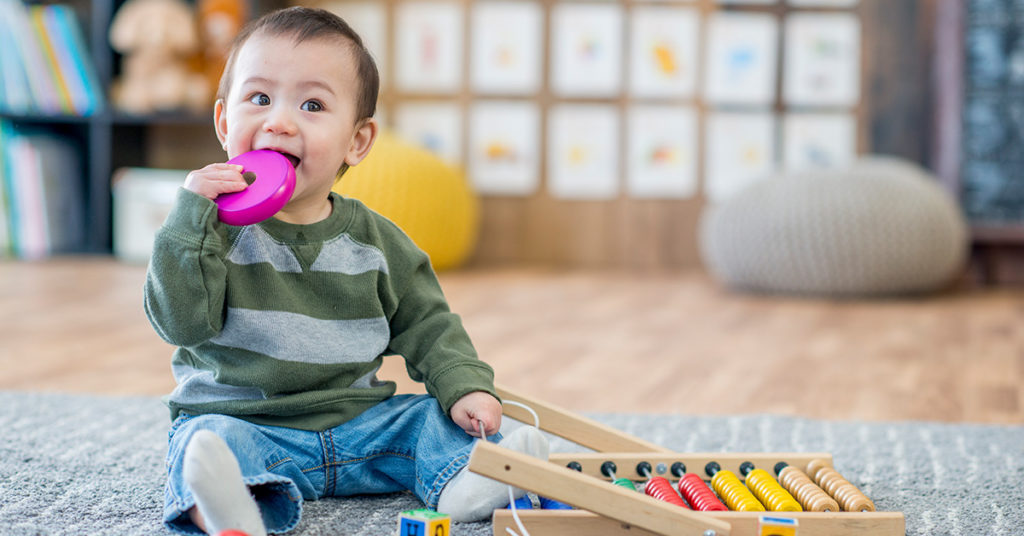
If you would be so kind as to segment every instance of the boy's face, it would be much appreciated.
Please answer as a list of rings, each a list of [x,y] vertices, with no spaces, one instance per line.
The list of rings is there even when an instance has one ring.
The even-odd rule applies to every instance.
[[[237,53],[232,84],[224,101],[218,101],[215,110],[215,122],[218,135],[230,158],[252,150],[270,149],[285,153],[296,167],[296,192],[278,217],[308,215],[313,208],[322,210],[342,163],[357,165],[369,150],[376,133],[376,125],[373,120],[356,123],[356,104],[359,88],[355,60],[346,43],[340,39],[312,39],[296,44],[293,37],[257,33],[249,38]]]

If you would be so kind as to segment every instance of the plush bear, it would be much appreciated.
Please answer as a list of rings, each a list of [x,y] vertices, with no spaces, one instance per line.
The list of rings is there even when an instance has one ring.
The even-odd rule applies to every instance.
[[[208,111],[212,105],[210,87],[203,75],[189,68],[188,58],[198,50],[199,38],[193,14],[188,5],[180,0],[128,0],[118,11],[111,26],[109,36],[112,47],[123,55],[121,75],[112,87],[112,100],[117,108],[126,112],[139,114],[187,109],[198,112]]]
[[[234,39],[248,19],[248,12],[245,0],[198,0],[198,15],[199,37],[201,44],[201,67],[209,87],[215,91],[217,87]]]

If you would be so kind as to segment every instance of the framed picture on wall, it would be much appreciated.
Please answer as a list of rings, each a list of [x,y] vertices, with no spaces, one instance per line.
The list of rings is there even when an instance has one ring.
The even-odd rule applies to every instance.
[[[708,17],[708,37],[706,57],[705,99],[712,104],[769,105],[775,101],[777,58],[776,46],[778,25],[773,15],[753,13],[715,12]]]
[[[502,94],[531,95],[540,90],[542,71],[543,35],[543,14],[539,3],[521,2],[497,2],[475,3],[472,11],[471,81],[473,90],[483,94]]]
[[[775,168],[776,136],[775,117],[770,111],[758,112],[714,112],[708,115],[705,142],[705,194],[713,202],[722,201],[737,193],[750,184],[766,175]]]
[[[449,2],[411,2],[399,4],[396,9],[396,86],[402,91],[412,93],[453,93],[459,90],[462,82],[463,44],[463,12],[460,4]]]
[[[398,134],[407,140],[423,147],[452,163],[457,164],[462,162],[462,110],[455,102],[439,101],[441,102],[410,102],[398,106],[395,111],[395,126]]]
[[[628,121],[627,190],[630,196],[640,198],[689,198],[697,194],[697,175],[698,147],[697,116],[695,108],[651,105],[635,105],[628,110]]]
[[[553,6],[551,13],[551,61],[550,84],[555,93],[562,96],[601,97],[614,96],[620,93],[622,84],[623,40],[623,8],[617,4],[581,4],[559,3]]]
[[[637,6],[632,10],[631,29],[632,41],[630,45],[630,92],[637,97],[692,97],[695,93],[698,76],[698,60],[700,21],[699,13],[695,9],[660,6]]]
[[[814,167],[833,167],[851,162],[857,156],[856,120],[852,114],[844,113],[803,113],[796,112],[787,114],[783,117],[782,154],[782,161],[786,168],[795,169]]]
[[[523,196],[532,194],[538,189],[540,165],[540,110],[536,103],[525,101],[480,101],[473,105],[470,112],[469,133],[469,175],[477,190],[483,195],[512,195]]]
[[[559,104],[549,110],[548,126],[547,173],[549,191],[554,197],[564,199],[611,199],[619,194],[619,113],[613,105],[588,104]]]
[[[856,15],[837,13],[799,13],[788,16],[785,22],[785,61],[783,79],[783,96],[786,103],[793,106],[828,106],[851,107],[856,105],[860,97],[860,24]]]

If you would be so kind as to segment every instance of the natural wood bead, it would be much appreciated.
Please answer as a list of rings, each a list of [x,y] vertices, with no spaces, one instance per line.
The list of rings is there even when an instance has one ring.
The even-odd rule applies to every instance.
[[[840,508],[839,504],[823,490],[812,481],[808,475],[798,468],[789,465],[783,469],[779,475],[779,481],[800,503],[806,511],[826,512],[838,512]]]
[[[875,507],[872,501],[857,488],[831,467],[826,460],[818,459],[809,462],[807,472],[814,482],[835,499],[844,511],[875,511]]]
[[[827,467],[831,467],[831,463],[824,459],[816,459],[808,463],[806,470],[806,474],[810,476],[812,479],[816,479],[816,473],[822,468]]]

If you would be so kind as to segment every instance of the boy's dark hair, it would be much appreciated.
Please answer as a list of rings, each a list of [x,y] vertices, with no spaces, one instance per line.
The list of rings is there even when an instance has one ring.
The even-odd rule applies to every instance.
[[[327,10],[298,6],[275,11],[247,24],[235,38],[219,84],[216,99],[226,99],[232,82],[234,65],[238,51],[251,36],[259,32],[264,32],[270,35],[294,37],[295,42],[299,43],[316,38],[341,38],[347,41],[356,61],[360,90],[357,98],[356,117],[357,121],[374,116],[379,89],[379,74],[374,60],[358,34],[341,18]]]

